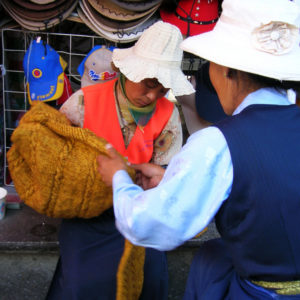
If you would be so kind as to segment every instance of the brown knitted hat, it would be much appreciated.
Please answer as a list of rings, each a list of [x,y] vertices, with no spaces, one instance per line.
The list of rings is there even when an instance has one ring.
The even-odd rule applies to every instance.
[[[90,130],[72,126],[67,118],[57,110],[43,102],[35,102],[22,118],[18,126],[14,131],[11,138],[12,146],[7,153],[8,167],[17,192],[23,202],[38,212],[56,218],[71,218],[75,217],[88,218],[97,216],[112,206],[112,189],[104,184],[97,169],[96,157],[100,154],[107,154],[106,141],[98,137]],[[120,262],[117,277],[117,300],[138,300],[141,291],[143,282],[143,270],[145,254],[145,249],[131,244],[126,240],[123,255]],[[135,172],[132,168],[128,168],[128,172],[132,178]]]

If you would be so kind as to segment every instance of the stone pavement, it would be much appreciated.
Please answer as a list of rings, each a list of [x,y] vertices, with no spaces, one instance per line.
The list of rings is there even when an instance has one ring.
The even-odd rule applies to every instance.
[[[58,246],[57,235],[59,228],[60,220],[46,217],[39,214],[34,211],[26,205],[21,204],[19,209],[7,209],[5,218],[0,221],[0,300],[43,300],[47,291],[57,262],[59,250]],[[197,239],[190,240],[184,245],[174,250],[167,253],[169,266],[169,300],[180,300],[184,291],[185,283],[192,258],[199,245],[204,241],[219,236],[213,223],[208,228],[207,232]]]

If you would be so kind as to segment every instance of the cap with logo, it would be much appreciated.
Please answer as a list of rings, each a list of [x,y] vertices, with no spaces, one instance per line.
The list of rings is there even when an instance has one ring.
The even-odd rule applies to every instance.
[[[23,61],[23,65],[26,81],[26,87],[30,105],[34,101],[48,101],[55,100],[61,97],[64,89],[64,71],[67,65],[67,64],[51,46],[39,39],[32,41],[28,49],[25,54]]]
[[[105,82],[114,78],[119,74],[112,69],[111,63],[112,61],[112,52],[114,48],[113,46],[109,47],[104,46],[100,45],[97,45],[93,47],[80,64],[77,69],[82,78],[81,79],[81,87]]]

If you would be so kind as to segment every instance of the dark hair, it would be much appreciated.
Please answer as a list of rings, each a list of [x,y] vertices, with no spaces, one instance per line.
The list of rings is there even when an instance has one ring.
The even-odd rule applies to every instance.
[[[163,0],[160,6],[160,10],[161,9],[170,13],[174,13],[175,12],[179,2],[179,0]]]
[[[267,77],[252,73],[241,71],[239,71],[241,75],[251,82],[257,86],[262,87],[266,87],[285,90],[292,89],[296,92],[297,96],[297,98],[300,98],[300,81],[287,81],[283,80],[283,81]],[[238,71],[234,69],[229,69],[228,77],[229,76],[236,76]]]
[[[249,78],[254,82],[261,85],[263,87],[269,87],[279,89],[285,89],[283,90],[293,89],[297,94],[297,98],[300,97],[300,81],[287,81],[283,80],[283,81],[271,78],[266,77],[251,73],[246,73]]]

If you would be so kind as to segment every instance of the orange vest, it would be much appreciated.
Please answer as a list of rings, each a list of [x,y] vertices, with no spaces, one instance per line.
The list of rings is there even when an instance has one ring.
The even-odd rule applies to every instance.
[[[143,129],[143,133],[138,126],[135,132],[127,148],[126,149],[118,117],[115,103],[114,90],[114,86],[117,79],[105,83],[93,85],[82,88],[84,95],[84,120],[83,127],[89,129],[99,136],[103,138],[113,145],[116,149],[132,163],[138,163],[149,162],[153,153],[153,145],[154,141],[160,134],[170,118],[174,108],[174,104],[165,98],[162,98],[157,101],[155,111],[151,118]]]

